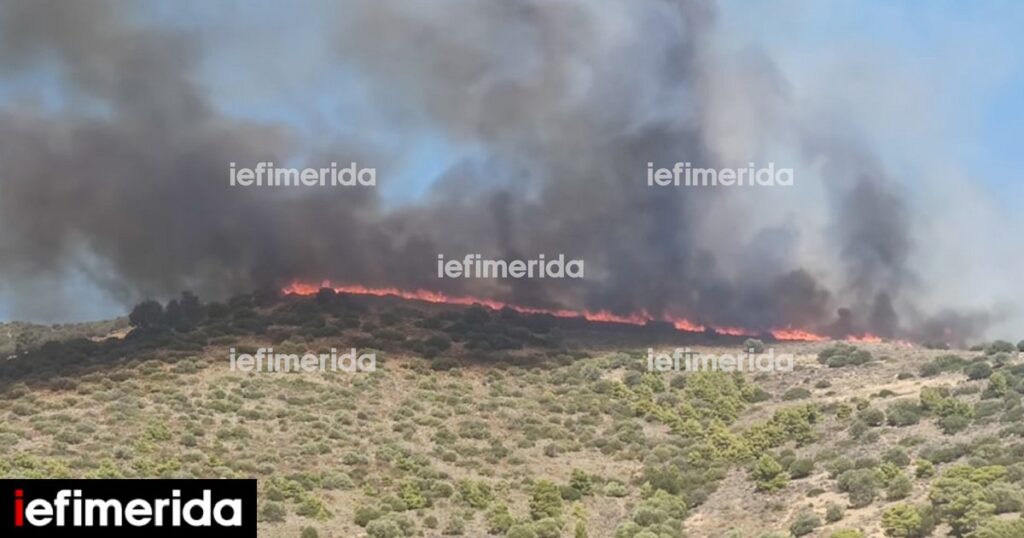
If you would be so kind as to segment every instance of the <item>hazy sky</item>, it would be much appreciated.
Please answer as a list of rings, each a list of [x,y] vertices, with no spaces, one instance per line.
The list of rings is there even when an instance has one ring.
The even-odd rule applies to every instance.
[[[977,203],[997,207],[996,218],[1004,214],[1008,235],[974,242],[979,250],[996,248],[1020,232],[1018,212],[1024,203],[1024,176],[1019,166],[1024,133],[1024,3],[1009,1],[782,0],[768,3],[726,0],[720,2],[714,34],[725,52],[768,56],[785,82],[788,99],[802,114],[840,116],[873,143],[872,148],[895,174],[918,180],[946,174],[966,179],[976,188]],[[331,20],[301,6],[314,4],[264,1],[185,2],[168,0],[144,3],[136,16],[152,25],[193,33],[205,46],[196,78],[224,115],[289,126],[306,152],[313,154],[340,139],[367,139],[396,156],[392,167],[397,178],[380,187],[386,205],[414,204],[450,165],[480,149],[451,140],[425,122],[397,121],[387,97],[365,83],[357,71],[330,56]],[[53,114],[104,115],[104,104],[67,94],[61,74],[43,64],[0,81],[0,106],[29,106]],[[65,284],[69,295],[82,298],[59,322],[121,315],[124,307],[104,295],[83,276],[71,276]],[[0,286],[0,321],[11,318],[10,307]],[[927,184],[918,184],[923,199],[930,203]],[[289,47],[289,55],[274,54],[279,47]],[[1020,239],[1006,248],[1020,250]],[[948,200],[948,212],[959,200]]]

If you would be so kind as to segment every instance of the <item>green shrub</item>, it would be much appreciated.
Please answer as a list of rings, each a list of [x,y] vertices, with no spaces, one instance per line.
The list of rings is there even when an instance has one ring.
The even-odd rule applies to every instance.
[[[991,518],[983,523],[971,534],[971,538],[1018,538],[1024,536],[1024,519],[1007,520],[995,518]]]
[[[992,375],[993,371],[990,365],[986,362],[979,361],[972,363],[964,368],[964,372],[968,377],[968,379],[973,380],[987,379]]]
[[[900,427],[914,425],[919,423],[921,416],[921,409],[917,403],[910,401],[898,401],[890,405],[886,410],[886,421],[891,426]]]
[[[789,529],[792,534],[797,537],[808,535],[821,526],[821,521],[819,517],[812,512],[806,511],[802,511],[797,516],[793,523],[790,525]]]
[[[755,484],[757,491],[773,491],[784,487],[788,482],[788,478],[782,466],[769,454],[764,454],[756,462],[751,472],[751,477]]]
[[[1004,398],[1010,391],[1010,385],[1009,380],[1004,372],[994,372],[989,378],[989,383],[984,392],[982,397],[987,399],[990,398]]]
[[[674,536],[679,536],[682,532],[682,523],[687,514],[686,502],[679,496],[671,494],[663,490],[659,490],[641,502],[634,511],[632,519],[623,523],[616,532],[616,536],[622,535],[631,536],[641,536],[647,533],[657,536],[662,534]]]
[[[1018,349],[1011,342],[1000,340],[996,340],[985,347],[984,353],[987,355],[993,355],[999,353],[1013,353]]]
[[[826,522],[831,523],[839,521],[844,517],[845,513],[844,507],[834,502],[829,502],[826,506],[826,513],[825,518]]]
[[[454,514],[450,519],[443,531],[443,535],[464,535],[466,524],[464,519]]]
[[[899,474],[891,479],[887,485],[886,490],[886,498],[889,500],[900,500],[906,498],[912,491],[913,485],[909,478],[902,474]]]
[[[888,508],[883,512],[881,526],[887,537],[894,538],[922,538],[930,535],[934,527],[934,523],[927,510],[910,504],[898,504]]]
[[[556,518],[561,517],[563,508],[561,493],[557,485],[553,482],[546,480],[539,480],[533,485],[529,506],[530,514],[532,519],[537,520],[548,518]]]
[[[782,401],[791,401],[808,398],[812,395],[811,391],[805,388],[801,387],[795,387],[786,391],[782,396]]]
[[[999,482],[988,485],[985,492],[986,501],[994,506],[996,514],[1016,513],[1024,510],[1024,495],[1019,486],[1007,483]]]
[[[518,524],[511,527],[505,535],[505,538],[538,538],[537,534],[534,530],[532,525],[528,524]]]
[[[943,417],[939,419],[937,424],[943,432],[948,435],[952,435],[965,430],[970,424],[970,418],[958,415],[953,415],[951,416]]]
[[[559,519],[550,517],[539,520],[533,524],[533,528],[538,538],[561,538],[562,530],[562,523]]]
[[[401,528],[393,521],[381,518],[383,519],[371,521],[367,528],[367,536],[371,538],[402,538]]]
[[[841,343],[824,350],[818,354],[818,362],[831,368],[835,368],[853,365],[860,365],[872,361],[872,354],[866,350],[862,350],[850,345]]]
[[[765,349],[765,345],[761,340],[757,339],[750,338],[745,340],[743,346],[745,351],[749,353],[758,354],[764,353]]]
[[[861,469],[853,469],[843,472],[837,479],[837,484],[840,491],[848,494],[851,502],[851,505],[855,507],[861,507],[869,505],[875,499],[879,485],[877,473],[872,469],[859,468]]]
[[[425,498],[418,482],[414,480],[407,480],[401,483],[399,497],[405,504],[407,509],[414,510],[428,506],[428,500]]]
[[[949,372],[959,370],[964,366],[965,362],[961,357],[950,354],[946,354],[938,357],[922,366],[920,370],[921,377],[932,377],[945,372]]]
[[[489,532],[493,534],[502,534],[509,530],[513,525],[514,521],[506,505],[502,503],[498,503],[490,508],[487,513],[486,520]]]
[[[881,426],[885,421],[885,413],[879,409],[872,407],[867,407],[859,412],[857,416],[863,422],[869,426],[874,427]]]
[[[287,514],[285,507],[281,504],[273,501],[269,501],[264,503],[259,512],[259,522],[280,522],[284,521]]]
[[[330,518],[331,514],[320,500],[310,495],[306,495],[302,499],[296,511],[297,514],[303,516],[322,520]]]
[[[809,459],[796,459],[788,466],[788,473],[791,479],[799,479],[807,477],[813,472],[814,466],[814,462]]]
[[[964,536],[976,528],[987,518],[995,513],[996,506],[986,501],[986,490],[998,476],[998,468],[989,467],[975,468],[967,466],[956,466],[948,469],[932,483],[928,496],[938,515],[949,524],[956,536]]]
[[[934,464],[930,461],[922,459],[917,462],[915,472],[915,476],[919,478],[929,478],[935,475],[935,468]]]
[[[490,487],[485,481],[461,480],[458,484],[459,498],[464,502],[470,506],[477,509],[482,509],[487,507],[493,499],[493,493]]]
[[[366,527],[370,522],[383,516],[386,512],[376,508],[365,506],[359,506],[354,512],[354,523],[361,527]]]
[[[592,494],[593,490],[593,485],[592,478],[585,472],[579,469],[573,469],[570,478],[570,486],[584,496]]]
[[[624,497],[628,495],[628,491],[626,487],[623,483],[615,481],[611,481],[606,483],[603,489],[603,493],[605,496],[619,498]]]
[[[391,513],[381,517],[370,522],[366,525],[366,529],[368,538],[400,538],[413,536],[415,532],[415,526],[409,518],[403,515]]]
[[[910,464],[910,457],[904,448],[894,447],[885,452],[883,456],[883,461],[890,463],[899,468],[903,468]]]

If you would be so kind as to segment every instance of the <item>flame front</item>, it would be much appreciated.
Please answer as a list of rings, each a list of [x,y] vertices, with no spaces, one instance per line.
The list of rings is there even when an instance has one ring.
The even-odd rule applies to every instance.
[[[493,310],[500,310],[506,308],[525,314],[545,314],[560,318],[580,318],[593,322],[641,325],[656,321],[671,323],[678,331],[691,332],[702,332],[710,330],[722,335],[755,337],[759,335],[743,328],[711,326],[693,322],[684,318],[665,318],[657,319],[646,312],[642,312],[626,315],[615,314],[608,311],[579,311],[564,309],[548,309],[519,306],[495,300],[468,296],[454,296],[435,291],[419,289],[414,291],[404,290],[392,287],[368,287],[360,285],[333,285],[327,280],[318,285],[299,282],[294,282],[282,289],[282,293],[304,296],[314,295],[322,288],[332,289],[337,293],[382,297],[389,296],[432,303],[469,306],[477,304]],[[831,338],[810,331],[788,327],[765,331],[778,341],[825,341]],[[881,343],[883,339],[872,334],[846,335],[845,340],[861,343]]]

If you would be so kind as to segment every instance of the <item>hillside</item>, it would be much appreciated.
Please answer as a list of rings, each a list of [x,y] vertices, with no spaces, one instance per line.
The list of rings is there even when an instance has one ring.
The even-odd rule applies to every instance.
[[[78,338],[50,340],[0,364],[0,477],[258,477],[261,537],[355,536],[664,537],[887,536],[948,536],[1023,537],[1019,515],[1024,506],[1023,362],[1014,346],[999,342],[975,351],[930,350],[907,345],[765,342],[774,352],[794,355],[794,371],[747,373],[648,371],[647,350],[687,346],[700,353],[742,352],[742,339],[533,316],[476,307],[449,307],[383,298],[353,297],[324,292],[313,299],[250,294],[179,317],[151,316],[125,337],[112,322],[107,340],[83,333]],[[377,356],[374,372],[259,373],[230,371],[230,355],[271,347],[284,354],[354,348]]]

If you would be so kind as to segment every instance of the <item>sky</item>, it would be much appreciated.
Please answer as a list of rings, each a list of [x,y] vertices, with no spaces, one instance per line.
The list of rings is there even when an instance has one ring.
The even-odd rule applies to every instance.
[[[1024,176],[1019,165],[1024,134],[1024,3],[1010,1],[780,0],[776,2],[719,1],[714,32],[724,50],[769,56],[786,82],[788,98],[808,115],[845,111],[845,118],[871,138],[874,148],[892,169],[912,179],[947,173],[968,178],[981,197],[1001,208],[1010,224],[1024,202]],[[389,167],[397,180],[381,186],[384,204],[394,207],[415,203],[450,166],[480,150],[446,138],[423,122],[396,122],[386,95],[374,92],[350,66],[330,60],[326,51],[332,30],[330,21],[309,10],[266,0],[210,2],[146,1],[137,16],[153,24],[191,33],[213,45],[196,75],[223,113],[256,121],[287,124],[310,154],[346,138],[365,138],[401,157]],[[51,113],[104,114],[103,105],[70,98],[63,92],[61,77],[44,66],[0,82],[0,103],[25,102]],[[78,309],[57,322],[95,319],[124,314],[124,306],[105,296],[82,275],[71,275],[65,285],[70,293],[83,298]],[[0,286],[0,321],[12,317]],[[273,50],[287,45],[296,54],[274,55]],[[265,35],[267,39],[238,39],[239,33]]]
[[[786,0],[769,4],[724,0],[720,20],[729,39],[736,39],[736,47],[751,46],[767,49],[793,84],[813,89],[816,77],[826,77],[836,70],[848,70],[852,80],[849,94],[839,97],[847,107],[866,110],[869,103],[880,114],[864,116],[873,133],[892,136],[880,149],[895,148],[929,132],[941,132],[942,140],[930,141],[960,164],[1011,211],[1024,200],[1024,175],[1017,161],[1024,147],[1024,34],[1019,30],[1024,22],[1024,4],[1012,1],[959,2],[947,0],[928,1]],[[914,131],[916,126],[929,127],[932,121],[943,129]]]

